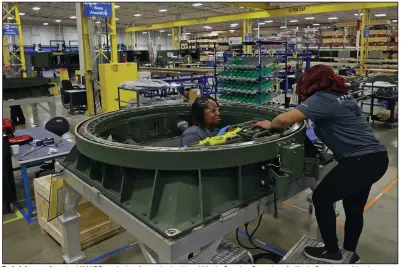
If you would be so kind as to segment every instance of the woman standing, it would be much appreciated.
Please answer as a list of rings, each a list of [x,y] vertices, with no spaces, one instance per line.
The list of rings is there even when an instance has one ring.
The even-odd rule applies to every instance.
[[[323,65],[316,65],[302,74],[298,82],[296,91],[298,95],[300,104],[297,108],[278,116],[272,121],[261,121],[256,124],[266,129],[278,129],[287,127],[304,120],[309,119],[314,122],[316,135],[333,153],[339,164],[330,171],[313,192],[313,201],[317,221],[325,247],[305,247],[304,252],[305,256],[311,259],[333,264],[342,262],[342,255],[339,249],[336,231],[336,217],[333,204],[342,199],[345,212],[346,220],[344,228],[345,233],[343,248],[355,253],[351,263],[359,263],[359,257],[356,253],[357,246],[363,227],[363,213],[372,185],[378,181],[386,172],[388,167],[388,155],[386,149],[376,138],[361,109],[354,98],[348,94],[349,88],[342,77],[336,75],[330,67]]]

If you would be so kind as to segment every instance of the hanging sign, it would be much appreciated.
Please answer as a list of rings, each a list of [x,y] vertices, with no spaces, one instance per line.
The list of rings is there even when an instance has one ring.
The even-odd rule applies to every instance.
[[[3,35],[13,36],[17,36],[19,35],[18,30],[18,25],[14,24],[3,24]]]
[[[110,18],[112,15],[112,9],[111,4],[107,3],[83,3],[84,12],[84,16],[87,17],[105,17]]]

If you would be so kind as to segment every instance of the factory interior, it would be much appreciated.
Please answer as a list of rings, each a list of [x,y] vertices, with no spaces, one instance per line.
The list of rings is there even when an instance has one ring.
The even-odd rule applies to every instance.
[[[3,192],[2,263],[7,264],[302,264],[398,264],[398,2],[124,2],[26,2],[3,2],[3,100]]]

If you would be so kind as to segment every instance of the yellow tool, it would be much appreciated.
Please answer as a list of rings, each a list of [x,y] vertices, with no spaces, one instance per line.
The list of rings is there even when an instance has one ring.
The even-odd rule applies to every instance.
[[[199,142],[198,145],[219,145],[223,144],[228,140],[238,135],[236,134],[242,130],[241,128],[235,128],[237,129],[228,132],[221,136],[219,136],[209,137]]]

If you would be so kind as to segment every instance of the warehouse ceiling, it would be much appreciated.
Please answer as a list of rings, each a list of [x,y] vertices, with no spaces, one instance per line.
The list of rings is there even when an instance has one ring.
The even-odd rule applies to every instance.
[[[194,2],[181,3],[177,2],[173,3],[163,2],[158,3],[152,2],[141,3],[137,2],[116,2],[117,28],[123,28],[130,26],[134,26],[180,20],[239,13],[253,11],[253,9],[236,6],[232,6],[226,3],[218,3],[204,2],[199,6],[193,6]],[[75,7],[75,3],[71,2],[24,2],[20,4],[20,12],[26,14],[21,17],[23,25],[42,25],[47,22],[49,26],[67,25],[76,26],[76,21],[70,17],[76,16]],[[338,22],[347,22],[356,20],[355,14],[359,12],[356,10],[352,11],[346,11],[316,14],[312,15],[294,15],[296,16],[253,20],[253,27],[258,28],[258,22],[261,29],[265,28],[278,27],[285,25],[289,28],[293,26],[312,26],[313,24],[328,25]],[[242,21],[234,21],[230,22],[207,25],[197,25],[185,27],[185,31],[196,33],[205,32],[204,26],[212,26],[208,31],[239,30],[242,28]],[[371,15],[372,19],[398,19],[397,8],[381,8],[371,10]],[[271,3],[273,7],[280,8],[292,6],[308,5],[316,3],[310,2],[308,3]],[[386,17],[375,18],[374,14],[385,13]],[[231,27],[231,23],[238,23],[238,27]],[[314,17],[314,20],[306,20],[305,17]],[[39,7],[41,10],[33,10],[34,7]],[[334,16],[338,19],[329,20]],[[166,29],[166,34],[172,30]],[[160,10],[168,10],[161,13]],[[299,20],[296,22],[289,22],[294,20]],[[266,20],[270,22],[263,24]]]

